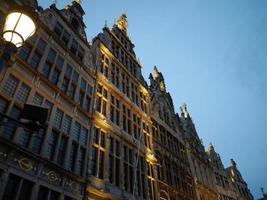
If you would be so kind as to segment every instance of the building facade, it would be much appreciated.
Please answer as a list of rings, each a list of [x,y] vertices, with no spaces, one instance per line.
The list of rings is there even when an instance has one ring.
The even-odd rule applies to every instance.
[[[54,3],[47,9],[39,8],[37,0],[22,0],[20,1],[5,1],[0,4],[0,27],[2,31],[5,13],[15,4],[29,6],[33,12],[38,12],[37,22],[38,28],[34,36],[27,41],[0,73],[0,112],[19,121],[24,104],[31,104],[47,108],[49,112],[46,126],[37,131],[22,127],[8,118],[0,117],[0,199],[6,200],[19,199],[36,200],[115,200],[119,199],[162,200],[204,200],[223,199],[221,195],[226,195],[229,200],[251,199],[251,195],[235,164],[225,170],[220,166],[216,168],[216,163],[222,163],[212,147],[206,152],[196,131],[192,120],[184,105],[180,116],[175,111],[171,95],[167,92],[163,76],[156,67],[150,77],[150,85],[145,80],[141,71],[142,67],[134,51],[134,45],[128,34],[128,23],[126,14],[122,14],[111,28],[106,26],[90,43],[87,39],[83,17],[85,13],[78,0],[66,5],[64,9],[58,9]],[[216,180],[217,175],[223,176],[229,183],[231,191],[223,187]],[[0,56],[4,49],[0,47]]]
[[[74,2],[61,10],[57,9],[55,5],[45,10],[38,8],[36,1],[16,1],[20,4],[29,4],[32,8],[32,12],[37,9],[39,14],[37,20],[38,28],[36,33],[19,51],[5,71],[1,73],[0,92],[0,112],[18,120],[25,103],[43,106],[49,109],[49,116],[46,128],[36,132],[19,127],[14,121],[1,118],[0,141],[0,174],[1,178],[0,187],[0,199],[40,199],[78,199],[83,199],[86,195],[87,172],[89,145],[89,133],[91,132],[92,106],[95,81],[94,70],[90,56],[90,47],[86,39],[82,18],[84,11],[78,3]],[[2,1],[0,7],[3,14],[13,6],[11,1]]]
[[[244,180],[240,172],[237,167],[236,162],[232,159],[231,158],[230,165],[227,169],[226,169],[230,177],[232,183],[234,187],[234,190],[236,194],[238,200],[252,200],[254,199],[249,189],[247,184]]]
[[[215,175],[210,161],[200,138],[199,137],[192,119],[189,113],[185,104],[181,108],[181,118],[183,126],[184,132],[184,137],[186,144],[186,150],[194,180],[196,189],[197,197],[198,200],[214,200],[218,199],[218,195],[215,184],[214,175]]]
[[[175,113],[173,102],[170,94],[166,91],[165,82],[162,74],[158,70],[155,66],[153,74],[150,74],[150,90],[152,113],[151,112],[152,122],[153,143],[157,165],[157,182],[159,195],[159,199],[181,199],[185,200],[190,199],[196,199],[192,174],[191,174],[189,162],[186,153],[186,149],[182,133],[183,133],[180,119],[177,113]]]
[[[212,144],[209,144],[207,153],[211,162],[215,176],[215,181],[216,187],[219,197],[219,199],[224,200],[237,200],[237,196],[233,183],[230,178],[229,174],[225,168],[224,167],[219,154],[215,152],[215,150]]]

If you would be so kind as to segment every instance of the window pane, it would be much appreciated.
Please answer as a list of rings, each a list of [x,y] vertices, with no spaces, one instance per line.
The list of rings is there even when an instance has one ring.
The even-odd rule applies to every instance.
[[[41,55],[35,51],[33,55],[30,63],[32,67],[32,68],[36,69],[37,68],[39,64],[41,59]]]
[[[3,197],[3,200],[14,200],[17,194],[20,181],[20,178],[17,176],[11,174],[9,177],[5,190]]]
[[[23,130],[19,133],[19,139],[18,143],[22,146],[26,148],[27,147],[28,147],[31,135],[31,132],[29,130],[25,129]]]
[[[78,46],[78,42],[77,41],[73,39],[71,46],[71,52],[74,54],[76,54]]]
[[[75,163],[76,156],[77,152],[77,144],[73,143],[72,143],[70,155],[69,162],[69,170],[74,171]]]
[[[22,84],[20,87],[16,96],[16,102],[22,104],[24,104],[26,101],[30,92],[30,88],[26,85],[23,83]]]
[[[87,129],[83,127],[81,133],[81,137],[80,141],[81,139],[81,144],[86,145],[87,144],[87,140],[88,130]]]
[[[60,129],[62,121],[63,115],[64,114],[61,110],[57,109],[54,121],[54,127],[58,129]]]
[[[42,73],[47,79],[49,77],[50,71],[52,67],[49,63],[46,62],[43,67],[42,72]]]
[[[64,118],[63,126],[62,129],[62,133],[66,135],[68,135],[71,127],[72,118],[70,116],[66,115]]]
[[[92,86],[88,84],[87,87],[87,94],[90,96],[92,96],[93,92],[93,87]]]
[[[81,84],[80,85],[83,90],[86,90],[86,86],[87,84],[85,79],[83,78],[81,78]]]
[[[51,112],[53,108],[53,103],[52,103],[47,100],[46,100],[44,104],[45,107],[48,108],[48,121],[50,117],[51,116]]]
[[[8,96],[13,97],[14,94],[17,87],[19,81],[15,77],[11,75],[12,76],[9,76],[7,80],[3,89],[3,93]]]
[[[40,153],[42,143],[43,143],[44,136],[46,131],[45,129],[41,129],[37,132],[39,133],[34,134],[32,140],[33,140],[32,143],[32,148],[31,148],[34,153]]]
[[[63,26],[58,22],[57,22],[54,28],[55,33],[60,37],[63,31]]]
[[[34,183],[27,180],[24,180],[21,188],[19,196],[19,200],[26,200],[30,199],[33,187],[34,184],[32,184]]]
[[[82,175],[83,167],[83,162],[85,158],[84,159],[85,155],[85,149],[81,148],[80,151],[77,164],[77,170],[76,171],[78,175]]]
[[[8,104],[4,99],[0,98],[0,111],[1,113],[5,113],[6,109]]]
[[[51,160],[52,160],[55,152],[57,140],[57,133],[56,133],[52,131],[51,135],[50,135],[47,151],[47,158]]]
[[[61,90],[64,92],[66,92],[68,87],[69,81],[67,78],[64,78],[61,86]]]
[[[61,140],[59,147],[58,153],[57,162],[59,165],[63,165],[64,160],[65,156],[67,142],[67,138],[66,137],[62,137]]]
[[[68,64],[66,68],[65,75],[66,76],[71,77],[72,69],[72,67]]]
[[[8,139],[12,139],[13,136],[18,126],[18,124],[11,120],[8,120],[5,125],[4,128],[3,132],[2,133],[4,137]],[[21,113],[20,109],[16,108],[18,107],[13,107],[9,116],[16,120],[19,119],[20,113]]]
[[[40,95],[37,93],[36,92],[33,98],[33,102],[32,103],[36,105],[42,105],[43,100],[44,98]]]
[[[47,60],[53,63],[54,63],[55,57],[56,59],[56,54],[57,54],[55,50],[51,48],[50,48],[48,53]]]
[[[56,68],[59,70],[61,70],[63,66],[64,62],[64,59],[60,56],[58,55],[56,62]]]
[[[44,187],[45,186],[40,186],[38,196],[38,200],[47,200],[47,195],[48,197],[49,192],[48,188]]]
[[[37,48],[42,51],[44,52],[46,47],[46,42],[41,38],[40,38],[37,44]]]
[[[54,69],[51,79],[51,82],[55,85],[57,85],[60,73],[57,69]]]
[[[79,75],[77,71],[73,70],[72,76],[72,80],[77,84],[78,83]]]
[[[31,51],[31,48],[27,45],[26,44],[22,46],[20,52],[19,50],[19,55],[22,60],[26,61],[28,58]]]
[[[104,152],[102,151],[100,151],[99,158],[99,167],[98,178],[103,179],[104,177]]]
[[[77,122],[75,122],[73,130],[73,139],[77,141],[79,141],[80,134],[81,128],[81,124],[80,124]]]
[[[94,128],[93,137],[93,143],[98,144],[99,144],[99,129],[98,128]]]
[[[105,148],[105,133],[101,131],[100,144],[101,147]]]
[[[91,163],[91,171],[92,175],[96,176],[97,172],[97,168],[96,168],[97,166],[98,152],[97,148],[95,147],[92,148]]]
[[[62,40],[67,46],[70,40],[70,35],[71,37],[70,33],[69,33],[66,31],[64,31],[62,38]]]

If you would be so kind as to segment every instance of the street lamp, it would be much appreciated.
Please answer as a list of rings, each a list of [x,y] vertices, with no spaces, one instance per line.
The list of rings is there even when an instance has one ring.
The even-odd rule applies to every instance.
[[[28,38],[32,36],[36,31],[36,25],[34,21],[34,16],[35,12],[33,11],[29,11],[29,9],[21,6],[22,7],[14,8],[7,14],[6,19],[3,30],[2,38],[1,43],[2,43],[3,51],[2,55],[0,57],[0,72],[2,71],[8,61],[11,59],[12,55],[16,53],[18,48],[22,46]]]
[[[18,48],[22,46],[25,41],[35,33],[36,27],[34,22],[31,17],[24,13],[23,12],[13,11],[7,15],[6,20],[3,31],[3,38],[6,42],[10,42]]]

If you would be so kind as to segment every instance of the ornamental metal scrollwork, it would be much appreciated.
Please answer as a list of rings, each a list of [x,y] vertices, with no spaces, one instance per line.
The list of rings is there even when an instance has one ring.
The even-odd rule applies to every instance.
[[[47,172],[43,172],[43,174],[45,174],[50,182],[54,182],[60,180],[60,179],[57,174],[53,171],[49,171]]]
[[[78,191],[78,187],[77,183],[73,181],[70,181],[65,184],[67,185],[74,191]]]
[[[26,171],[31,171],[34,167],[32,161],[27,158],[22,158],[18,160],[17,159],[18,165],[19,163],[20,168]]]

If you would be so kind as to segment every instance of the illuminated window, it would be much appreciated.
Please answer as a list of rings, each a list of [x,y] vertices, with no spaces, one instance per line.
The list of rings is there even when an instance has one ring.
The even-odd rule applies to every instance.
[[[96,100],[96,102],[95,107],[97,111],[101,113],[105,116],[106,116],[107,112],[107,91],[102,85],[98,85]]]

